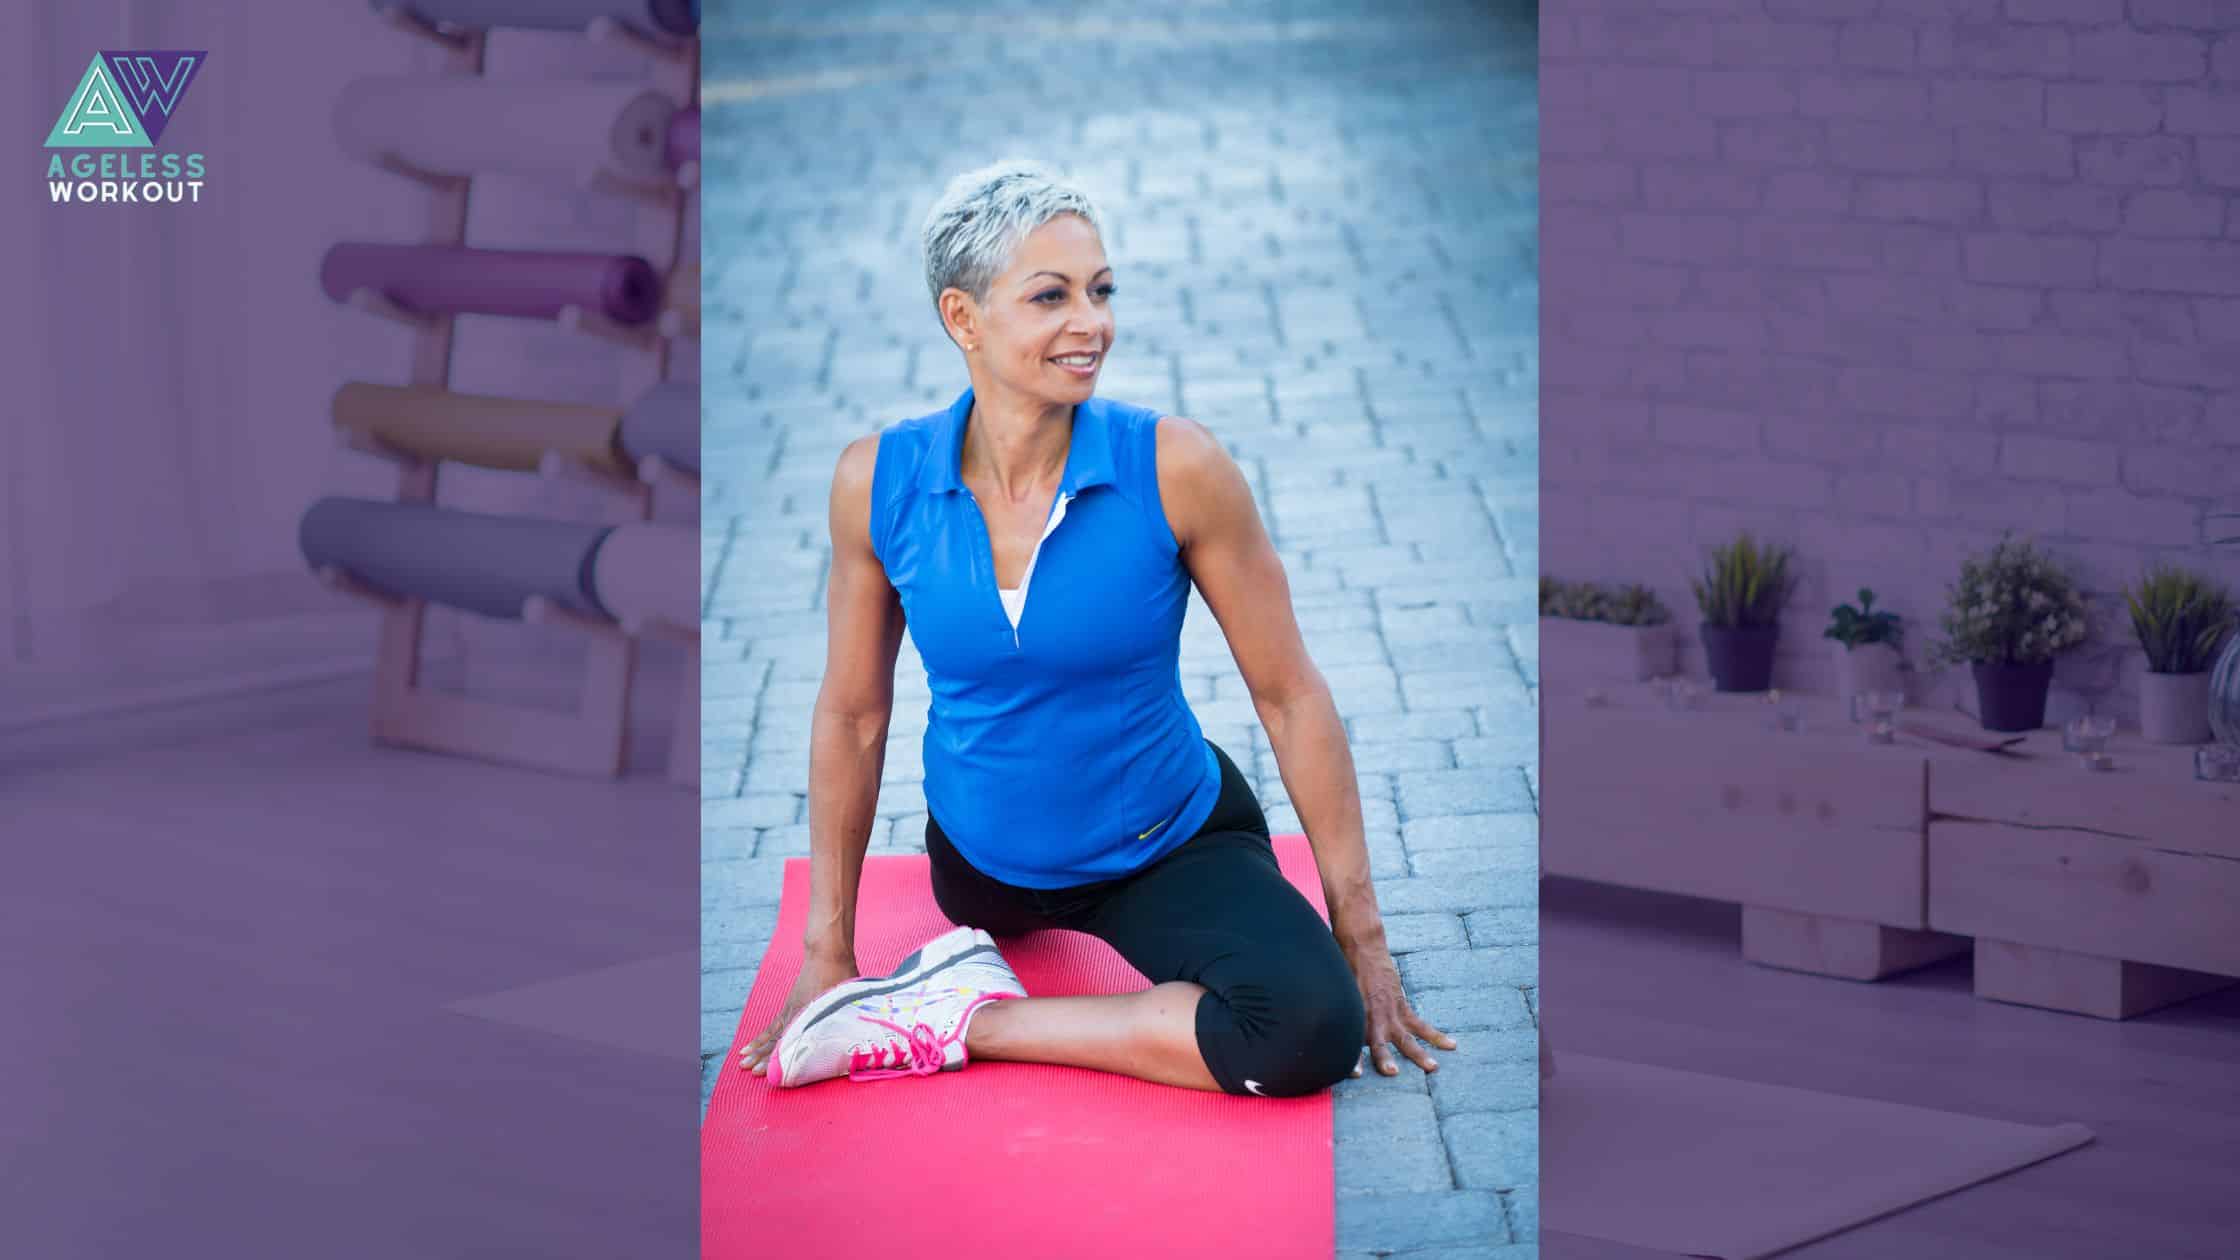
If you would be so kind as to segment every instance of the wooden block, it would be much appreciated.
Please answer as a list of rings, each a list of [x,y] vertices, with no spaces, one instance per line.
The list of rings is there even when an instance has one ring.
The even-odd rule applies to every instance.
[[[1865,981],[1875,980],[1966,953],[1971,943],[1965,938],[1929,931],[1905,930],[1881,924],[1753,906],[1743,907],[1742,953],[1750,961],[1777,968]]]
[[[1773,731],[1762,699],[1713,696],[1698,710],[1670,711],[1631,691],[1615,693],[1603,705],[1587,705],[1577,693],[1543,698],[1542,862],[1545,873],[1911,929],[1926,929],[1925,846],[1927,759],[1918,749],[1873,745],[1827,701],[1809,703],[1802,732]]]
[[[1545,684],[1551,680],[1561,690],[1600,683],[1631,683],[1665,676],[1675,672],[1677,657],[1677,634],[1674,626],[1632,627],[1543,616],[1539,621],[1541,676]]]
[[[2036,946],[1979,938],[1975,945],[1975,992],[1981,998],[2120,1020],[2226,987],[2235,982],[2227,977]]]
[[[2108,747],[2115,769],[2098,773],[2079,768],[2073,755],[2061,752],[2059,731],[2032,732],[2019,749],[2027,756],[1939,755],[1930,778],[1929,810],[1935,816],[2104,833],[2177,849],[2240,860],[2240,784],[2204,782],[2193,777],[2193,748],[2149,744],[2131,732],[2120,733]]]
[[[2038,946],[2085,955],[2240,977],[2240,860],[2111,835],[1938,818],[1929,827],[1929,916],[1931,928],[1980,938]]]

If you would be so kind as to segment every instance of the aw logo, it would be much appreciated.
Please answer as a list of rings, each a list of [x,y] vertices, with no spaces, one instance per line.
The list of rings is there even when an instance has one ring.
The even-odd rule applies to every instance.
[[[201,153],[91,152],[87,150],[151,150],[156,147],[207,57],[206,50],[107,50],[95,54],[47,137],[47,150],[76,150],[68,155],[50,152],[46,176],[54,202],[198,202],[207,165]]]
[[[91,60],[79,84],[46,140],[47,148],[154,148],[207,55],[204,51],[145,51],[102,51]]]

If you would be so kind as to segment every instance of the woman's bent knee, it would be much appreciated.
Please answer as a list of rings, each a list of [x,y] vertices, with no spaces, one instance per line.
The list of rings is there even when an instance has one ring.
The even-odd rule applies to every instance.
[[[1221,1002],[1226,1019],[1217,1022],[1214,1032],[1226,1040],[1224,1059],[1239,1080],[1223,1084],[1228,1091],[1271,1097],[1303,1096],[1324,1090],[1349,1076],[1364,1044],[1365,1013],[1361,997],[1348,974],[1343,983],[1333,981],[1314,986],[1286,985],[1279,990],[1235,995],[1244,1000]]]

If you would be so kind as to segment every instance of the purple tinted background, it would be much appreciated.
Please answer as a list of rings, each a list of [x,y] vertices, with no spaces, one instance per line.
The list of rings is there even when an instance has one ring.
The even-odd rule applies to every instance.
[[[130,1],[94,6],[18,5],[1,60],[9,124],[0,137],[0,251],[14,292],[0,359],[9,394],[0,436],[0,1201],[0,1251],[13,1256],[688,1255],[694,1236],[695,801],[660,778],[675,652],[648,666],[636,767],[618,784],[375,746],[367,738],[373,615],[317,587],[294,549],[296,518],[319,495],[393,493],[393,471],[335,446],[327,402],[344,380],[406,380],[408,336],[318,293],[318,260],[335,240],[414,240],[427,228],[424,191],[342,157],[329,132],[328,102],[350,75],[433,70],[435,52],[373,20],[362,5]],[[199,205],[50,206],[41,141],[97,49],[208,48],[158,151],[206,153],[211,171]],[[463,320],[451,379],[465,390],[613,404],[626,396],[619,351],[548,326]],[[469,243],[526,250],[641,249],[634,205],[495,180],[474,194]],[[568,679],[578,645],[563,633],[432,616],[429,666],[449,688],[536,701]],[[490,44],[490,73],[645,77],[643,60],[563,34],[500,34]],[[596,500],[531,477],[446,469],[443,502],[483,510],[580,516]]]
[[[1833,691],[1827,608],[1867,584],[1907,619],[1912,701],[1938,710],[1971,695],[1965,671],[1924,667],[1942,597],[1962,558],[2013,528],[2065,560],[2091,594],[2094,640],[2057,669],[2050,720],[2090,710],[2135,722],[2141,657],[2120,610],[2120,588],[2163,559],[2240,586],[2240,553],[2207,549],[2204,513],[2240,507],[2240,9],[2176,0],[1547,0],[1542,13],[1543,337],[1542,573],[1560,579],[1648,583],[1675,612],[1685,673],[1705,678],[1689,587],[1710,546],[1747,527],[1797,547],[1802,581],[1785,612],[1776,686]],[[2218,1188],[2240,1174],[2229,1147],[2229,1066],[2240,1053],[2240,994],[2229,991],[2122,1024],[1974,1000],[1965,960],[1869,986],[1755,968],[1737,959],[1733,906],[1551,879],[1543,893],[1543,995],[1554,1045],[1738,1077],[2026,1121],[2084,1120],[2101,1139],[2086,1150],[1799,1250],[1800,1256],[2229,1254],[2240,1211]],[[1551,757],[1545,836],[1552,852],[1567,809]],[[1578,704],[1586,685],[1549,664],[1548,704]],[[1643,1255],[1555,1235],[1549,1256]],[[1643,834],[1685,835],[1670,819],[1643,815]]]
[[[2089,707],[2132,721],[2142,657],[2131,645],[2116,593],[2157,559],[2240,579],[2240,553],[2205,550],[2204,511],[2240,507],[2240,149],[2240,10],[2201,3],[1703,0],[1655,5],[1554,0],[1543,29],[1546,300],[1543,572],[1561,578],[1648,582],[1688,624],[1682,651],[1701,670],[1687,583],[1709,546],[1748,526],[1799,547],[1803,581],[1790,604],[1776,684],[1832,688],[1824,612],[1865,583],[1913,625],[1907,652],[1918,663],[1960,558],[2013,529],[2051,545],[2095,596],[2095,645],[2059,663],[2053,720]],[[1917,679],[1917,699],[1946,699],[1958,675]]]

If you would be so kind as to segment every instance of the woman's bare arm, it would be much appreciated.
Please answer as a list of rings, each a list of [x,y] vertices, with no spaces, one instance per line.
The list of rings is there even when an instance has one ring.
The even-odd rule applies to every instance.
[[[1287,580],[1240,469],[1213,437],[1195,422],[1168,416],[1157,429],[1158,476],[1164,508],[1193,579],[1225,632],[1314,853],[1334,934],[1361,989],[1365,1010],[1365,1039],[1380,1074],[1397,1074],[1394,1048],[1428,1072],[1438,1069],[1428,1047],[1455,1048],[1455,1041],[1413,1011],[1390,952],[1371,880],[1357,781],[1344,727],[1326,682],[1309,657],[1292,609]]]
[[[1240,469],[1211,435],[1196,422],[1169,416],[1161,421],[1157,436],[1159,482],[1165,511],[1193,580],[1219,622],[1269,738],[1284,783],[1314,849],[1335,934],[1344,945],[1384,944],[1384,929],[1371,884],[1357,781],[1344,728],[1324,679],[1310,658],[1293,613],[1287,579]]]
[[[811,735],[809,793],[811,888],[803,947],[809,956],[853,962],[858,890],[875,811],[892,711],[893,678],[905,623],[899,597],[888,581],[870,541],[870,496],[878,442],[876,435],[852,442],[839,460],[830,501],[831,571],[827,588],[828,644],[825,673],[814,708]]]

